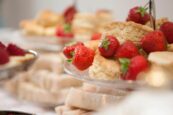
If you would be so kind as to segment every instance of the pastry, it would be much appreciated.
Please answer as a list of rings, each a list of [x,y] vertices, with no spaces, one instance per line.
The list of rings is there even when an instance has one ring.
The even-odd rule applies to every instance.
[[[109,80],[114,80],[119,78],[117,77],[119,77],[121,73],[120,72],[120,67],[119,63],[113,60],[108,60],[100,55],[98,53],[96,56],[95,54],[94,60],[91,67],[89,69],[89,76],[92,78],[98,79]]]
[[[49,10],[45,10],[41,12],[36,18],[36,22],[40,25],[44,27],[48,27],[57,26],[59,23],[59,25],[63,24],[63,20],[64,22],[63,17],[61,14],[58,14]]]
[[[110,24],[105,27],[104,35],[103,38],[106,35],[111,35],[116,36],[116,37],[119,41],[121,43],[126,42],[124,41],[130,40],[136,43],[139,43],[140,39],[141,38],[146,34],[153,31],[153,29],[147,26],[142,25],[132,22],[114,22]]]

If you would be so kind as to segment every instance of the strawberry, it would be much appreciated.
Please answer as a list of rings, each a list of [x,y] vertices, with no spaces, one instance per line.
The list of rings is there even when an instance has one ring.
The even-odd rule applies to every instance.
[[[63,52],[64,55],[69,59],[73,57],[74,51],[76,47],[80,45],[85,45],[81,42],[76,42],[78,43],[67,45],[69,46],[64,47]]]
[[[67,23],[71,23],[74,17],[74,16],[77,12],[77,10],[75,6],[73,5],[69,7],[65,10],[63,16],[64,14],[65,22]]]
[[[57,26],[56,35],[56,36],[61,37],[62,37],[65,38],[63,37],[69,38],[73,38],[73,33],[71,31],[71,25],[69,24],[65,24],[63,27],[59,26],[58,28]]]
[[[127,41],[125,42],[120,46],[115,54],[115,58],[131,58],[139,54],[138,50],[134,43],[130,41]]]
[[[24,50],[17,46],[13,44],[9,44],[7,47],[7,52],[12,56],[24,56],[26,54],[25,50]]]
[[[136,23],[142,24],[146,24],[150,19],[150,14],[147,13],[147,8],[139,6],[137,6],[135,7],[131,9],[130,9],[127,19],[127,21],[132,21]]]
[[[76,47],[74,53],[73,59],[72,60],[72,64],[80,70],[84,70],[88,68],[90,65],[91,67],[94,58],[95,52],[92,50],[84,46],[80,45]]]
[[[100,40],[101,39],[101,35],[103,34],[100,33],[96,33],[92,35],[91,40]]]
[[[166,38],[168,43],[173,43],[173,22],[165,22],[165,23],[161,25],[160,29],[164,34]]]
[[[1,41],[0,44],[0,48],[5,49],[6,47]]]
[[[7,51],[3,48],[0,48],[0,65],[1,65],[5,64],[9,62],[9,55]]]
[[[99,46],[99,50],[101,55],[107,58],[112,57],[115,53],[119,46],[119,42],[114,36],[108,35],[110,36],[107,36],[103,39],[102,40]]]
[[[139,55],[134,57],[133,58],[125,64],[127,65],[123,67],[126,67],[125,71],[126,70],[123,76],[123,79],[126,80],[136,80],[137,79],[137,75],[141,72],[146,70],[149,66],[147,59],[143,56]]]
[[[156,30],[156,31],[151,32],[144,36],[141,40],[141,45],[144,51],[147,53],[158,51],[165,51],[166,49],[166,40],[164,34],[160,31]]]

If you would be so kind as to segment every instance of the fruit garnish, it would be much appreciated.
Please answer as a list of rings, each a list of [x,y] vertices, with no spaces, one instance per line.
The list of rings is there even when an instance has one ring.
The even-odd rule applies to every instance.
[[[121,67],[121,71],[124,75],[127,71],[130,63],[130,59],[126,58],[120,58],[119,60]]]
[[[85,45],[81,42],[75,42],[77,43],[72,43],[68,45],[65,47],[64,46],[63,53],[66,57],[67,58],[69,59],[73,57],[75,48],[80,45]],[[70,62],[70,61],[69,60],[69,62]]]
[[[64,24],[63,28],[62,26],[58,26],[56,30],[56,36],[60,37],[73,38],[73,34],[71,30],[71,25],[69,24]]]
[[[7,52],[12,56],[24,56],[26,54],[25,50],[24,50],[16,45],[15,44],[11,44],[11,42],[7,47]]]
[[[126,80],[136,80],[137,79],[137,75],[141,72],[145,71],[148,67],[149,69],[149,65],[147,59],[143,56],[139,55],[134,57],[130,60],[130,63],[129,63],[127,72],[124,74],[123,79]]]
[[[163,33],[164,32],[162,32],[158,30],[151,32],[144,36],[141,40],[141,46],[146,53],[148,53],[158,51],[165,51],[166,49],[166,44],[167,46],[166,41],[166,39]]]
[[[148,8],[147,8],[140,6],[135,6],[137,7],[132,7],[134,8],[130,9],[127,19],[127,21],[132,21],[136,23],[142,24],[146,24],[150,19],[150,15],[151,14],[147,13]]]
[[[116,59],[121,58],[131,58],[139,54],[138,49],[133,42],[129,41],[124,42],[121,46],[120,46],[115,54],[115,58],[118,58]]]
[[[100,33],[96,33],[92,35],[91,40],[100,40],[101,39],[101,35],[103,34]]]
[[[1,41],[0,44],[0,48],[5,49],[6,47]]]
[[[63,14],[65,19],[66,24],[67,23],[71,23],[73,19],[75,14],[77,13],[77,10],[75,6],[73,5],[71,6],[70,6],[65,10]]]
[[[76,47],[74,53],[73,59],[72,62],[73,65],[80,70],[84,70],[91,66],[92,65],[95,53],[94,51],[89,48],[86,47],[82,45],[80,45]]]
[[[119,41],[115,38],[117,37],[112,36],[108,35],[110,36],[107,36],[101,40],[101,42],[99,46],[99,50],[101,55],[104,57],[108,58],[113,56],[118,48],[119,46]]]
[[[7,51],[3,48],[0,48],[0,65],[3,65],[9,62],[9,55]]]
[[[160,29],[164,34],[166,38],[168,43],[173,43],[173,22],[165,22],[165,23],[161,25]]]

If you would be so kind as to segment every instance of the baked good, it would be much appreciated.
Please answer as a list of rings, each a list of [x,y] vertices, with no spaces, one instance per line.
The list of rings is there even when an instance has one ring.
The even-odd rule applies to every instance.
[[[116,38],[120,41],[118,42],[122,43],[128,40],[132,41],[136,43],[139,43],[140,39],[145,35],[148,33],[153,31],[153,29],[147,26],[146,26],[132,22],[114,22],[106,26],[103,34],[105,35],[103,37],[107,35],[111,35],[116,36]]]
[[[58,14],[52,11],[48,10],[45,10],[41,12],[40,13],[36,18],[36,22],[40,25],[44,27],[48,27],[57,26],[59,24],[60,25],[64,23],[64,20],[62,15],[60,14]]]
[[[92,65],[89,69],[89,76],[92,78],[106,80],[112,80],[119,79],[120,73],[121,75],[120,71],[120,67],[119,63],[113,60],[108,60],[100,55],[101,54],[96,54],[94,58],[93,64]]]

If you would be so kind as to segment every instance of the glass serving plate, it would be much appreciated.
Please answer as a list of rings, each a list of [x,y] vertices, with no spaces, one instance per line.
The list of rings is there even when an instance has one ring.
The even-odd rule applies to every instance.
[[[38,55],[35,51],[31,50],[27,50],[26,52],[33,55],[33,56],[34,57],[29,60],[22,62],[24,63],[13,65],[14,66],[10,66],[3,68],[4,67],[0,68],[0,81],[2,81],[8,79],[12,77],[17,73],[21,71],[27,70],[35,61],[37,59]]]
[[[141,80],[133,81],[127,81],[118,79],[116,80],[101,80],[90,78],[89,75],[88,70],[82,71],[79,70],[70,63],[68,62],[64,62],[64,67],[65,73],[66,71],[69,75],[70,74],[76,79],[86,82],[90,84],[96,85],[98,86],[107,88],[112,89],[140,89],[150,87],[147,83]]]

